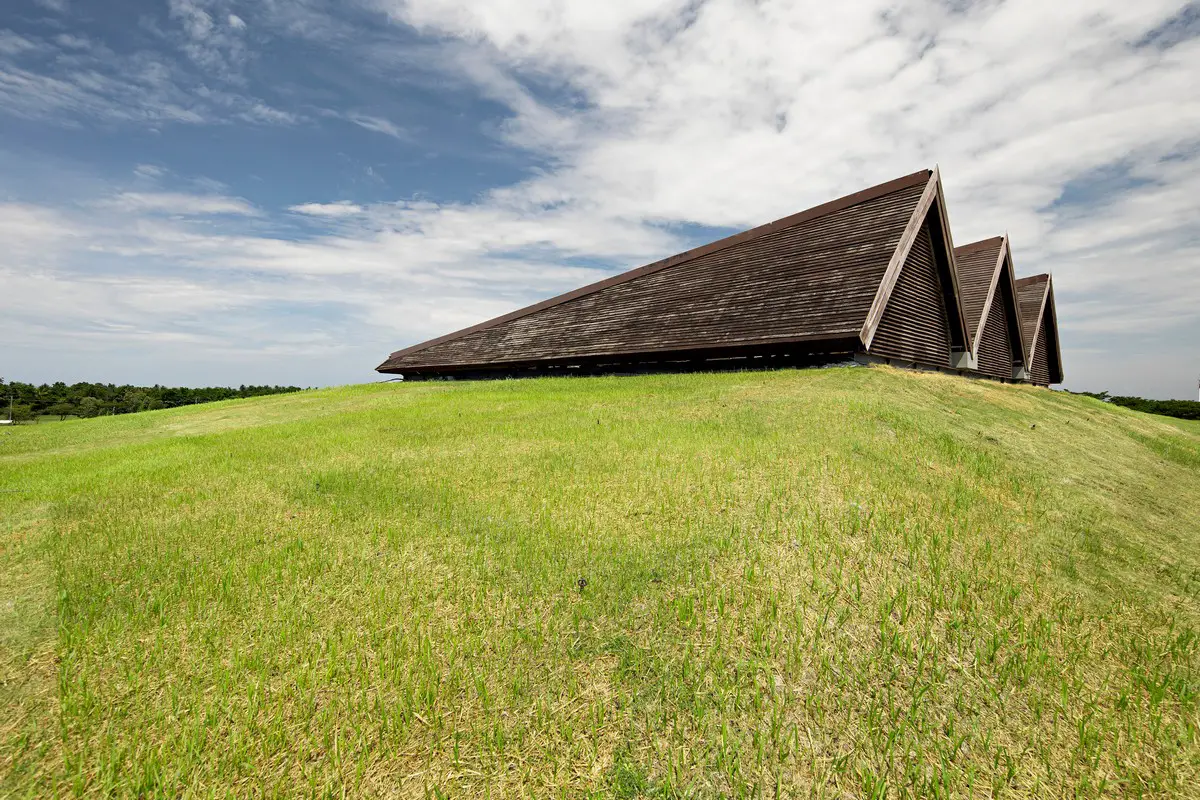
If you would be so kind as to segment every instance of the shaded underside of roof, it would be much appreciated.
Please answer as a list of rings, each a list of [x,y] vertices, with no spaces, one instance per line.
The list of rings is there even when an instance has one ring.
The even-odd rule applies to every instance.
[[[955,256],[964,311],[969,331],[973,333],[977,331],[991,286],[1004,241],[1003,237],[996,237],[956,248]]]
[[[633,271],[497,319],[393,354],[378,370],[398,372],[527,364],[571,358],[593,359],[625,354],[718,350],[786,342],[844,341],[859,334],[884,274],[929,181],[931,172],[923,171]]]

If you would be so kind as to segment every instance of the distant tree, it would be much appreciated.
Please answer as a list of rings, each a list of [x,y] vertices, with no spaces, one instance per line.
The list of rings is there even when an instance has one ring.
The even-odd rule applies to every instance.
[[[1137,397],[1121,396],[1114,396],[1108,400],[1112,404],[1147,413],[1169,416],[1185,419],[1200,420],[1200,402],[1187,400],[1171,400],[1161,401]]]
[[[77,410],[73,405],[67,402],[57,402],[45,409],[47,414],[58,416],[60,421],[65,420],[67,416],[75,414]]]
[[[96,397],[88,396],[80,400],[77,408],[79,416],[85,418],[93,418],[100,415],[102,408],[102,404]]]
[[[165,407],[169,408],[241,397],[250,397],[299,391],[298,387],[273,386],[205,387],[194,388],[154,386],[146,387],[97,383],[79,383],[68,385],[62,382],[38,385],[0,379],[0,402],[7,406],[10,395],[16,404],[30,406],[34,415],[50,414],[50,408],[60,403],[66,403],[75,407],[81,415],[91,414],[92,404],[84,402],[91,397],[97,402],[96,414],[121,414]],[[0,407],[0,416],[5,412]]]
[[[122,410],[127,413],[135,413],[144,410],[148,402],[148,396],[144,391],[138,390],[128,390],[124,395],[122,403]]]
[[[31,405],[25,404],[14,404],[12,407],[12,418],[14,422],[26,422],[34,420],[36,418]]]
[[[1200,420],[1200,402],[1188,400],[1167,400],[1163,401],[1131,396],[1112,396],[1106,391],[1100,392],[1073,392],[1073,394],[1089,396],[1110,404],[1146,413],[1162,415],[1192,420]]]

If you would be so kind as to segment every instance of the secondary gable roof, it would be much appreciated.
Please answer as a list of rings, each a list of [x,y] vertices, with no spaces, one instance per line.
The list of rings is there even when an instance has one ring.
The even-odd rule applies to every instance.
[[[1044,351],[1048,362],[1050,373],[1050,383],[1061,383],[1064,377],[1053,291],[1052,278],[1048,273],[1018,279],[1015,283],[1021,316],[1023,334],[1028,348],[1027,363],[1032,365],[1040,351]]]
[[[944,219],[939,173],[924,170],[688,251],[467,328],[396,352],[377,368],[380,372],[433,371],[549,363],[555,360],[833,340],[859,339],[867,334],[871,317],[886,304],[886,277],[898,269],[905,240],[933,206]],[[967,342],[956,286],[952,287],[955,319],[964,332],[958,337]]]
[[[1016,338],[1017,351],[1025,358],[1028,351],[1017,298],[1017,292],[1009,239],[1006,234],[957,247],[955,253],[962,295],[964,314],[977,352],[992,305],[996,302],[1007,302],[1009,306],[1006,310],[1011,328]],[[1006,292],[1002,283],[1008,287]]]

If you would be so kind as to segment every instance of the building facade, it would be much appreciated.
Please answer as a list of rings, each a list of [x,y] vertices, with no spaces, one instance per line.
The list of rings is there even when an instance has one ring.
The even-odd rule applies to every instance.
[[[985,295],[998,297],[976,309],[964,296],[976,291],[973,272],[965,287],[951,235],[940,176],[936,169],[913,173],[452,333],[392,353],[376,370],[413,379],[448,377],[472,378],[801,366],[852,358],[984,375],[1005,380],[1020,379],[1026,352],[1017,320],[1010,256],[996,254]],[[993,353],[1006,343],[1015,349],[1008,373],[993,365],[1004,358]],[[978,360],[986,353],[988,372],[978,370]],[[978,347],[981,330],[988,349]]]

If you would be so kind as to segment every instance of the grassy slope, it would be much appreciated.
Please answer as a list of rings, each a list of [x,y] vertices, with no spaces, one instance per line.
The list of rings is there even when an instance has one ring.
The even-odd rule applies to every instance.
[[[1042,390],[880,369],[356,387],[0,432],[0,794],[388,795],[597,796],[846,795],[1174,795],[1197,791],[1200,592],[1200,429]]]

